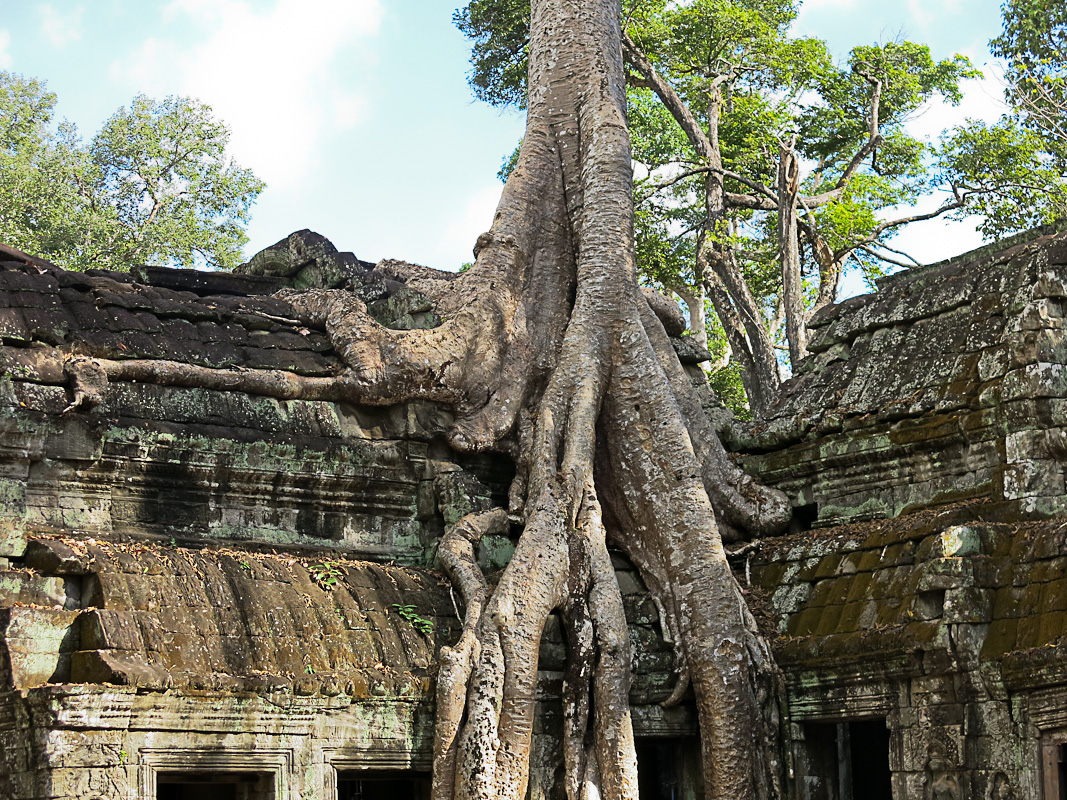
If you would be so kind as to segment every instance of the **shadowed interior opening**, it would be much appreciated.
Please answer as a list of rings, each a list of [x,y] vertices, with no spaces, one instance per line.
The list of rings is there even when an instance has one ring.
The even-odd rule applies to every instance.
[[[273,800],[275,796],[272,776],[260,773],[236,772],[161,772],[157,774],[156,800]]]
[[[338,800],[430,800],[430,775],[422,772],[391,772],[345,771],[338,773]]]

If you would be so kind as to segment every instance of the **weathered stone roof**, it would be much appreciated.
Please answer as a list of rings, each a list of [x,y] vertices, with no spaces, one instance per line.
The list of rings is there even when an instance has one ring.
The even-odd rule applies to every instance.
[[[937,265],[902,272],[883,280],[879,291],[824,308],[812,322],[811,355],[801,363],[766,421],[734,436],[733,448],[745,455],[746,466],[796,498],[796,504],[817,506],[818,524],[893,515],[934,504],[975,497],[1016,502],[1021,511],[1055,513],[1067,500],[1061,475],[1065,452],[1059,443],[1067,434],[1067,361],[1063,314],[1067,291],[1067,233],[1042,233],[991,255],[988,248]]]
[[[775,646],[777,660],[797,684],[798,697],[816,693],[820,673],[839,683],[879,676],[898,678],[944,673],[958,658],[1000,662],[1004,680],[1011,688],[1067,682],[1067,516],[1027,522],[1005,520],[991,504],[972,502],[890,520],[846,525],[762,541],[748,564],[767,632]]]
[[[346,286],[355,290],[382,324],[402,328],[434,324],[428,300],[379,272],[372,265],[335,250],[329,257],[304,265],[293,276],[206,272],[149,266],[134,268],[129,274],[95,269],[82,273],[64,271],[42,262],[28,263],[0,252],[0,341],[7,346],[49,345],[68,353],[108,359],[168,359],[206,367],[283,370],[306,376],[330,376],[344,367],[323,333],[299,321],[287,301],[269,295],[285,287]],[[30,363],[5,349],[0,367],[55,370],[54,364]],[[299,231],[299,241],[317,235]],[[326,261],[334,268],[330,273],[318,263]]]
[[[179,688],[337,695],[358,699],[376,696],[421,696],[429,690],[429,669],[439,646],[452,640],[458,627],[446,580],[434,572],[352,560],[334,552],[314,557],[65,538],[31,540],[24,563],[37,577],[21,577],[19,601],[0,612],[8,643],[8,677],[17,689],[48,683],[108,683],[156,689]]]

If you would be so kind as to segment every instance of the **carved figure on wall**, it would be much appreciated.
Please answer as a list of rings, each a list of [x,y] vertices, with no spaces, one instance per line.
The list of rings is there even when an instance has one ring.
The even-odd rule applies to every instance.
[[[956,774],[956,768],[954,754],[956,748],[936,737],[928,746],[928,756],[925,769],[926,775],[925,779],[923,800],[961,800],[959,784]]]
[[[990,800],[1017,800],[1017,795],[1007,775],[1002,771],[998,771],[994,776],[991,786],[990,795]]]

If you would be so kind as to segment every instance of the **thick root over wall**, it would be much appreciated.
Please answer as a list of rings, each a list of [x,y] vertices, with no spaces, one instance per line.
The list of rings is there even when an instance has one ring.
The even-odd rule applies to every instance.
[[[288,374],[211,370],[168,362],[75,360],[69,364],[76,405],[92,405],[107,380],[134,380],[250,391],[282,398],[318,398],[384,404],[422,397],[452,404],[458,413],[451,444],[461,450],[493,449],[511,454],[518,467],[508,508],[470,515],[445,533],[439,560],[463,595],[467,611],[461,638],[440,657],[433,798],[525,798],[528,784],[539,644],[549,614],[561,612],[570,656],[564,684],[565,781],[569,799],[638,797],[635,748],[629,709],[630,653],[622,603],[607,546],[620,548],[638,567],[660,610],[664,632],[674,645],[680,672],[674,702],[692,685],[698,709],[707,800],[740,800],[781,796],[776,744],[778,674],[728,567],[719,532],[723,524],[759,535],[784,527],[790,513],[785,497],[755,483],[734,466],[715,437],[658,319],[638,287],[634,263],[630,149],[626,121],[618,0],[534,0],[531,33],[529,117],[520,160],[503,193],[492,228],[477,244],[475,266],[452,282],[424,278],[418,288],[434,298],[445,323],[431,331],[389,331],[375,324],[358,300],[343,291],[314,291],[286,296],[306,321],[324,325],[350,369],[336,379],[300,379]],[[479,537],[522,524],[518,546],[498,585],[491,591],[473,559]]]

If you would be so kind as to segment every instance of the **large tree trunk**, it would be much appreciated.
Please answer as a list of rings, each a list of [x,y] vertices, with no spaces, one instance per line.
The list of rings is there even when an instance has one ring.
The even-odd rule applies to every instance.
[[[447,534],[447,567],[463,588],[469,609],[464,633],[440,678],[434,797],[522,798],[526,793],[540,635],[549,612],[562,610],[572,659],[565,683],[565,768],[568,797],[636,798],[636,764],[628,709],[629,651],[621,601],[606,548],[609,539],[636,563],[664,610],[663,624],[677,644],[680,667],[679,698],[689,677],[696,688],[709,799],[773,796],[777,769],[764,722],[768,693],[760,687],[775,672],[727,566],[709,494],[719,499],[719,515],[727,524],[756,529],[781,525],[788,513],[784,498],[752,484],[731,465],[710,430],[659,324],[638,289],[634,264],[631,180],[617,1],[534,0],[531,30],[529,116],[523,149],[486,242],[503,252],[482,249],[468,280],[485,282],[500,257],[513,271],[497,291],[511,291],[527,336],[506,346],[499,362],[527,364],[526,391],[517,394],[509,383],[465,388],[465,397],[507,397],[503,407],[526,409],[526,423],[489,426],[498,440],[517,432],[519,470],[512,509],[525,523],[517,551],[491,596],[473,568],[473,543],[486,527],[474,518]]]
[[[799,183],[799,165],[794,146],[795,141],[781,144],[777,182],[777,192],[779,200],[777,229],[779,244],[779,256],[783,285],[783,301],[791,367],[795,370],[807,352],[807,329],[803,285],[801,271],[797,214]]]
[[[673,701],[680,700],[691,681],[699,713],[707,800],[778,797],[776,670],[726,562],[719,525],[759,535],[778,531],[789,521],[789,501],[738,471],[718,441],[659,321],[638,288],[634,261],[630,150],[626,124],[618,0],[533,0],[527,130],[516,168],[506,184],[491,230],[479,238],[474,267],[450,282],[395,264],[397,275],[435,299],[445,323],[429,331],[393,331],[376,324],[349,291],[309,291],[288,297],[307,322],[323,325],[350,369],[337,379],[301,380],[274,374],[258,381],[253,390],[283,396],[345,397],[356,402],[386,404],[422,397],[452,404],[457,417],[449,439],[458,450],[493,449],[511,454],[518,468],[508,508],[467,516],[447,532],[440,546],[440,560],[460,590],[466,607],[463,632],[456,646],[441,653],[432,797],[522,800],[527,790],[540,638],[549,613],[559,610],[566,626],[570,664],[564,684],[566,789],[569,798],[637,798],[636,759],[628,703],[630,653],[622,603],[607,548],[610,541],[634,561],[662,611],[662,626],[676,647],[679,678]],[[94,402],[107,375],[169,382],[201,380],[241,389],[247,373],[203,370],[196,377],[167,362],[70,362],[76,404]],[[516,551],[495,589],[488,586],[473,557],[480,536],[522,525]]]

